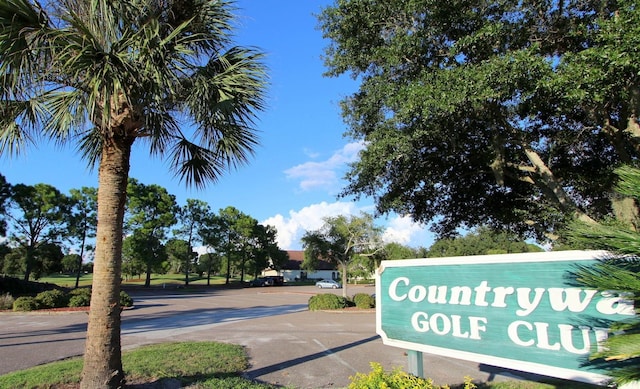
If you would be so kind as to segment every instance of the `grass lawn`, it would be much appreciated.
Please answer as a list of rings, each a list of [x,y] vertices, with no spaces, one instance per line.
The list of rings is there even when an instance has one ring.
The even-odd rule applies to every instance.
[[[185,281],[185,274],[152,274],[151,281],[151,286],[172,285],[178,286],[179,285],[184,285]],[[189,276],[189,286],[207,286],[207,277],[199,277],[196,275]],[[140,278],[129,278],[123,280],[123,285],[139,285],[141,286],[145,284],[145,277],[144,275]],[[222,276],[212,276],[210,280],[210,285],[223,285],[226,281],[226,277]],[[233,278],[231,281],[235,281]]]
[[[149,388],[164,388],[168,379],[178,383],[175,387],[188,386],[195,389],[275,389],[275,386],[254,382],[243,378],[239,375],[248,367],[248,359],[243,346],[214,342],[182,342],[180,343],[165,343],[141,347],[134,350],[123,353],[123,366],[127,379],[127,384],[147,384]],[[41,389],[62,386],[67,389],[78,388],[82,367],[82,358],[72,358],[0,376],[0,388],[26,388]],[[533,382],[514,381],[498,383],[479,384],[477,389],[562,389],[595,388],[575,383],[546,384]],[[464,389],[463,384],[450,389]]]
[[[185,278],[184,274],[153,274],[151,280],[151,286],[172,285],[184,285]],[[55,284],[62,287],[66,287],[70,288],[75,287],[76,275],[58,274],[52,274],[39,279],[38,282],[49,283]],[[143,278],[131,278],[123,279],[123,285],[140,286],[145,285],[145,279],[143,275]],[[207,286],[207,281],[206,277],[198,277],[194,275],[190,277],[189,284],[195,286]],[[85,274],[81,276],[79,286],[89,286],[92,282],[92,274]],[[226,281],[226,277],[222,276],[212,276],[210,280],[210,285],[223,285]],[[237,282],[237,279],[231,279],[231,281]]]
[[[160,286],[173,287],[183,286],[185,282],[185,278],[184,274],[152,274],[151,281],[151,285],[156,287]],[[36,282],[49,283],[54,284],[62,287],[71,288],[75,287],[76,275],[68,274],[52,274],[40,278]],[[144,274],[142,278],[134,277],[128,277],[123,279],[122,286],[142,286],[146,283]],[[189,277],[189,285],[197,287],[207,286],[207,277],[198,277],[195,273]],[[226,276],[212,276],[210,279],[210,286],[220,286],[226,284]],[[79,287],[90,286],[92,282],[92,273],[81,275],[79,283]],[[300,281],[287,284],[294,285],[315,285],[315,280],[309,281]],[[231,278],[230,281],[233,285],[238,285],[240,282],[239,278]],[[246,283],[254,278],[250,276],[245,278]],[[370,282],[363,282],[368,284]]]
[[[72,288],[75,287],[76,279],[76,275],[66,274],[52,274],[40,278],[36,281],[38,282],[55,284],[62,287]],[[82,274],[79,281],[79,286],[82,287],[91,285],[92,279],[92,274]]]
[[[247,356],[242,346],[211,342],[185,342],[181,343],[169,343],[147,346],[123,353],[123,364],[128,384],[156,383],[160,388],[163,383],[157,381],[172,379],[180,382],[180,387],[191,385],[196,388],[212,388],[265,389],[274,388],[273,386],[256,383],[240,377],[240,373],[248,367]],[[49,388],[56,385],[68,385],[64,388],[73,388],[75,384],[79,384],[82,367],[82,358],[73,358],[36,367],[0,376],[0,388]]]

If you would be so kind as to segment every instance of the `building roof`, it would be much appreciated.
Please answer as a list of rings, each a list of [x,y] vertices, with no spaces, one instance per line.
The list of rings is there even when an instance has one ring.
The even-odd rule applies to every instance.
[[[282,268],[282,270],[301,270],[301,265],[304,260],[304,251],[300,250],[288,250],[289,259]],[[336,266],[324,260],[320,260],[316,269],[314,270],[336,270]]]

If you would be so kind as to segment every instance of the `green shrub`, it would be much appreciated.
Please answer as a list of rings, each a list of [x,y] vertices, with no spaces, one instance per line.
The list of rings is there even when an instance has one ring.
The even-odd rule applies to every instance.
[[[347,389],[376,389],[380,388],[395,389],[449,389],[449,385],[441,386],[435,385],[431,379],[420,378],[409,374],[399,369],[396,369],[389,373],[385,372],[380,364],[375,362],[371,362],[372,371],[368,374],[361,373],[357,373],[355,377],[350,377],[351,382]],[[465,377],[464,389],[477,389],[476,385],[474,385],[469,377]]]
[[[77,288],[72,290],[68,293],[69,297],[69,301],[68,306],[71,307],[81,307],[90,305],[91,293],[91,288]]]
[[[12,309],[14,301],[14,300],[13,296],[9,293],[5,293],[7,294],[0,295],[0,310],[5,310]]]
[[[31,311],[39,309],[39,304],[37,300],[33,297],[29,297],[23,296],[24,297],[19,297],[14,301],[13,306],[13,311]]]
[[[309,310],[325,310],[342,309],[348,306],[349,302],[344,297],[328,293],[324,294],[319,294],[312,296],[309,300],[308,306]]]
[[[86,296],[91,296],[91,288],[85,287],[81,287],[79,288],[73,289],[67,293],[71,296],[75,296],[79,295]]]
[[[78,295],[76,296],[71,296],[69,300],[68,306],[71,307],[83,307],[90,306],[90,299],[85,296]]]
[[[363,309],[367,309],[376,307],[375,306],[375,298],[372,296],[368,294],[364,293],[358,293],[354,295],[352,299],[356,307]]]
[[[55,308],[66,307],[69,301],[69,299],[66,293],[58,289],[46,291],[37,294],[35,298],[41,308],[46,309],[51,308]]]
[[[126,292],[122,291],[120,293],[120,303],[121,307],[129,307],[133,306],[133,300]]]

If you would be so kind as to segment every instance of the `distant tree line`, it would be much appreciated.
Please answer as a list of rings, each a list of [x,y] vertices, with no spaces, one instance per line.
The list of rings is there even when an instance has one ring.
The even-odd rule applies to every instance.
[[[146,286],[150,286],[151,274],[179,273],[185,275],[185,284],[189,283],[189,275],[206,276],[209,284],[211,275],[225,274],[227,283],[233,278],[239,277],[241,281],[256,276],[266,268],[280,269],[288,258],[286,251],[280,249],[276,243],[277,232],[274,227],[260,225],[256,219],[230,206],[216,212],[203,200],[189,199],[181,206],[177,204],[175,196],[159,185],[146,185],[131,177],[128,184],[123,241],[122,272],[125,278],[144,277]],[[0,175],[0,235],[4,238],[0,248],[0,272],[5,275],[20,276],[25,280],[38,279],[44,275],[55,273],[76,274],[78,279],[82,273],[91,272],[97,221],[97,189],[88,187],[72,189],[66,195],[51,185],[42,183],[33,185],[7,183],[5,176]]]

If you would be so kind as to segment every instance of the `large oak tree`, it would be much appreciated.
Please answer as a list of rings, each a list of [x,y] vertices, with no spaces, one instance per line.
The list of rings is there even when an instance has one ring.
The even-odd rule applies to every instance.
[[[329,39],[325,60],[329,77],[348,73],[360,81],[359,90],[342,101],[343,115],[349,127],[348,135],[365,144],[360,160],[352,166],[344,195],[374,196],[378,211],[410,214],[418,221],[435,222],[434,230],[444,237],[454,234],[457,228],[484,225],[511,230],[529,236],[552,237],[569,217],[592,221],[608,214],[630,221],[638,211],[632,200],[612,194],[613,169],[621,163],[637,163],[640,147],[640,126],[637,119],[640,101],[640,12],[635,1],[559,0],[493,1],[485,0],[417,1],[387,0],[338,0],[324,9],[318,19],[325,38]]]

